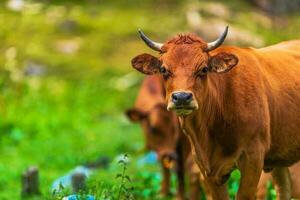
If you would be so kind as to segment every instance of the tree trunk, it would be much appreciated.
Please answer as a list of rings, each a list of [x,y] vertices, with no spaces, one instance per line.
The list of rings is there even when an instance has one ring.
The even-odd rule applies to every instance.
[[[36,167],[29,167],[22,175],[22,197],[33,195],[38,195],[40,194],[39,185],[39,175],[38,168]]]

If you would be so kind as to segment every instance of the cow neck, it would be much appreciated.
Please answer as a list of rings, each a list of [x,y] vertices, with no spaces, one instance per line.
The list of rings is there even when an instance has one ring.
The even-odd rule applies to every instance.
[[[211,75],[207,77],[207,81],[204,84],[204,92],[197,95],[202,95],[198,97],[199,104],[199,108],[193,117],[194,118],[199,120],[195,123],[208,128],[212,126],[213,126],[214,122],[220,118],[223,114],[224,102],[224,94],[226,90],[226,80],[223,75],[217,74],[211,74]]]
[[[208,130],[213,125],[215,120],[218,120],[220,116],[222,116],[224,98],[223,97],[223,93],[225,90],[225,79],[220,75],[215,75],[213,74],[209,77],[207,77],[207,80],[204,86],[207,89],[201,93],[203,94],[198,94],[200,98],[196,98],[198,99],[199,106],[198,110],[189,116],[184,117],[180,117],[180,121],[181,127],[183,131],[187,136],[191,145],[191,149],[195,160],[200,169],[206,174],[210,172],[210,163],[209,159],[212,152],[212,144],[209,138],[210,138]]]

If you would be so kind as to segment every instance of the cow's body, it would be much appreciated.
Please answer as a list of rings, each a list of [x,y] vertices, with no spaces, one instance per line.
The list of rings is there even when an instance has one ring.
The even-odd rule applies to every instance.
[[[239,64],[231,71],[223,75],[213,74],[208,78],[211,83],[211,87],[208,92],[207,96],[202,105],[199,105],[199,111],[185,118],[185,128],[188,135],[190,136],[192,145],[195,149],[195,158],[200,167],[204,168],[210,178],[213,178],[220,182],[224,176],[230,172],[232,168],[237,167],[243,172],[243,158],[248,157],[254,160],[247,164],[259,169],[263,163],[260,159],[264,159],[264,169],[269,170],[278,167],[282,167],[289,166],[300,159],[300,41],[293,41],[279,44],[271,47],[260,49],[243,49],[235,47],[222,47],[212,52],[212,54],[223,51],[235,54],[239,59]],[[251,180],[251,176],[256,176],[255,183],[258,179],[256,170],[244,169]],[[246,185],[248,180],[240,183]],[[192,135],[196,136],[195,140],[192,139]]]
[[[217,90],[219,97],[214,102],[213,97],[209,100],[215,103],[215,113],[207,111],[207,104],[204,102],[202,111],[195,113],[199,116],[187,116],[192,119],[196,117],[199,121],[190,120],[190,126],[196,127],[193,130],[199,130],[197,135],[200,136],[204,132],[199,129],[199,125],[203,124],[202,120],[205,119],[212,125],[206,127],[208,133],[217,136],[215,140],[224,155],[233,155],[240,145],[247,147],[251,141],[257,137],[262,144],[265,151],[264,161],[265,160],[264,168],[267,169],[282,166],[288,166],[300,159],[300,41],[293,41],[283,43],[266,48],[258,49],[245,49],[226,47],[217,49],[216,51],[222,51],[231,52],[238,56],[239,60],[239,64],[232,71],[222,75],[217,74],[209,81],[221,84],[213,89]],[[206,117],[207,114],[215,114],[215,120],[209,120],[213,116]],[[213,150],[210,157],[213,161],[215,146],[211,146]],[[214,171],[212,162],[210,171]],[[225,139],[226,144],[223,144]]]
[[[179,124],[175,113],[167,111],[165,103],[163,83],[160,76],[148,76],[143,81],[138,94],[137,98],[135,102],[134,109],[148,116],[143,119],[140,119],[139,122],[143,128],[146,146],[146,149],[155,151],[158,155],[158,159],[161,164],[163,181],[162,179],[161,191],[164,196],[170,193],[170,168],[165,165],[164,158],[166,156],[174,156],[175,168],[178,182],[177,191],[177,199],[183,200],[185,195],[185,174],[189,177],[190,199],[195,200],[199,199],[200,195],[199,171],[195,169],[191,170],[192,166],[195,165],[191,157],[190,146],[186,138],[180,132]],[[151,130],[151,128],[156,129],[158,130]]]
[[[288,167],[300,159],[300,40],[291,41],[260,49],[232,47],[219,47],[227,33],[227,29],[219,39],[211,43],[206,43],[200,38],[194,35],[179,35],[162,45],[152,42],[141,33],[141,36],[147,45],[155,50],[161,51],[161,56],[157,58],[148,54],[142,54],[132,60],[133,67],[146,74],[161,73],[165,79],[166,97],[168,104],[168,109],[175,111],[179,117],[182,128],[190,142],[195,161],[204,175],[204,178],[210,189],[215,200],[228,199],[227,189],[224,184],[228,178],[232,169],[237,168],[241,170],[241,179],[237,200],[254,199],[258,182],[262,169],[266,171],[272,171],[272,175],[279,188],[279,199],[289,199],[291,190]]]
[[[262,57],[258,59],[260,60],[265,81],[265,83],[261,86],[266,88],[264,92],[268,99],[269,115],[270,121],[269,125],[270,129],[270,139],[271,145],[265,159],[265,167],[281,166],[289,166],[300,159],[300,41],[290,41],[259,50],[257,55]]]
[[[300,187],[300,164],[299,162],[293,165],[294,166],[289,167],[291,177],[292,189],[292,198],[296,199],[300,199],[300,190],[299,185]],[[262,173],[259,183],[257,191],[257,200],[263,200],[267,199],[267,194],[268,190],[267,187],[268,183],[272,182],[272,178],[270,173]],[[275,187],[276,189],[276,186]]]

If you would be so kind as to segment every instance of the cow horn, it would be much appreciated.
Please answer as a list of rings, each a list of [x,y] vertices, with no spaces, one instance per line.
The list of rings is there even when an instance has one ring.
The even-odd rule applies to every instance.
[[[138,31],[142,40],[144,41],[147,46],[156,51],[157,51],[161,52],[162,50],[161,49],[163,45],[162,43],[158,43],[153,41],[146,36],[141,30],[142,29],[138,29]]]
[[[206,51],[210,51],[215,49],[219,47],[221,44],[222,46],[222,44],[226,38],[228,31],[228,26],[226,26],[225,30],[220,37],[216,40],[207,44],[207,46]]]

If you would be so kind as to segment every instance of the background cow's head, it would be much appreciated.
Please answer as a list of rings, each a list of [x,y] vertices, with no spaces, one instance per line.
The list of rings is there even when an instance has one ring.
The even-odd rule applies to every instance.
[[[145,74],[161,74],[164,78],[165,82],[166,94],[168,105],[168,110],[174,110],[177,115],[187,115],[198,109],[198,106],[201,101],[201,97],[207,92],[210,74],[217,73],[225,73],[232,69],[238,62],[238,58],[234,55],[228,52],[220,52],[216,54],[212,54],[209,52],[220,46],[224,42],[229,28],[227,26],[222,35],[216,41],[209,43],[204,42],[201,38],[193,34],[179,35],[173,38],[164,44],[154,42],[147,38],[139,29],[140,36],[149,47],[160,52],[160,57],[155,57],[148,54],[141,54],[132,59],[132,66],[139,71]]]
[[[174,162],[176,159],[176,146],[178,141],[179,133],[178,123],[176,123],[176,119],[175,115],[167,110],[165,104],[156,104],[149,112],[145,112],[138,108],[132,108],[127,110],[126,114],[131,121],[140,123],[144,132],[146,141],[146,147],[148,150],[152,150],[156,152],[158,156],[158,158],[163,164],[167,168],[173,167]]]

